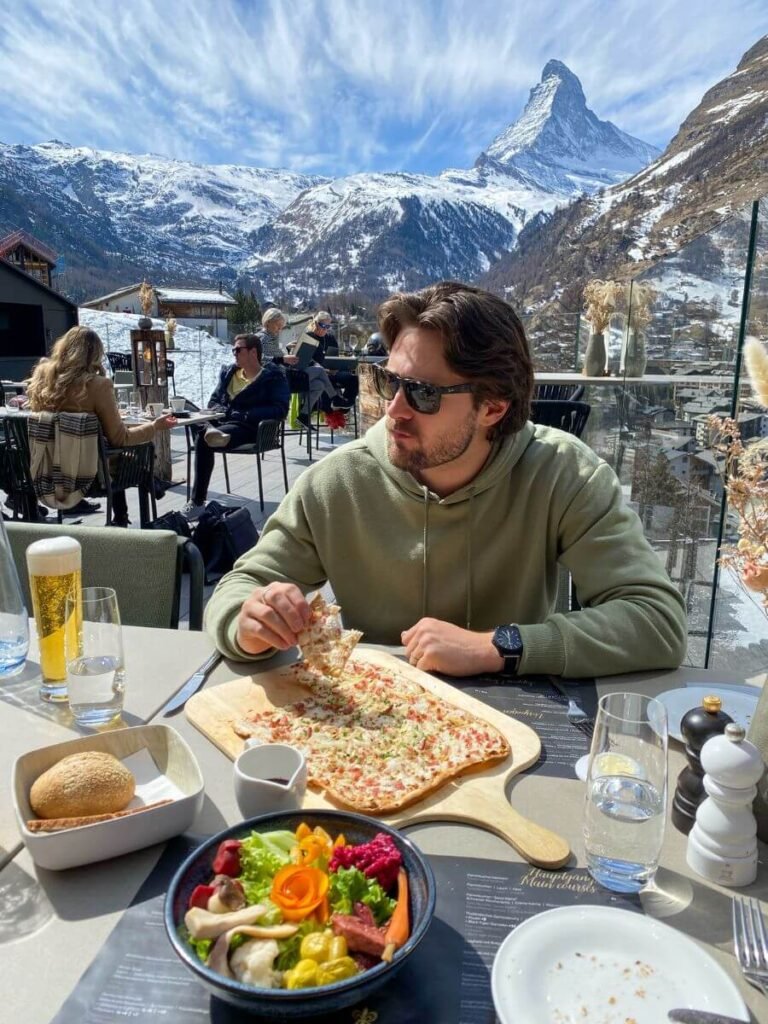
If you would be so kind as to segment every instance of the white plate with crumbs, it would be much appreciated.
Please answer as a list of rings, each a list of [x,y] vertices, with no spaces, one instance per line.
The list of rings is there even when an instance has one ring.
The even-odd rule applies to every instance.
[[[667,925],[638,913],[601,906],[568,906],[542,912],[521,923],[504,941],[497,952],[492,971],[492,990],[495,1007],[502,1024],[631,1024],[661,1024],[672,1007],[687,1007],[730,1015],[748,1021],[750,1016],[734,982],[712,958],[691,939]]]

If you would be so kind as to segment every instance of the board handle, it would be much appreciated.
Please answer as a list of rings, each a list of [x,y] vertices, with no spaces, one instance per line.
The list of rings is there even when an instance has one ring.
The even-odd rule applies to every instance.
[[[562,836],[526,818],[513,808],[503,796],[493,798],[467,788],[457,790],[432,811],[428,810],[408,816],[407,825],[433,820],[462,822],[481,827],[497,835],[508,843],[527,861],[533,865],[548,870],[553,870],[563,867],[570,858],[571,852],[568,843]]]

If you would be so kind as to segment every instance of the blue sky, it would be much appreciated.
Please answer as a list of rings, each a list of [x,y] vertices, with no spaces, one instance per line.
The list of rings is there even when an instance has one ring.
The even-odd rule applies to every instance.
[[[56,138],[73,144],[134,153],[150,152],[203,163],[238,163],[333,175],[367,171],[403,170],[433,173],[449,167],[470,166],[480,151],[520,113],[548,58],[561,59],[580,77],[591,109],[626,131],[663,148],[709,86],[734,70],[742,54],[768,31],[767,0],[445,0],[67,0],[0,0],[0,142],[31,143]]]

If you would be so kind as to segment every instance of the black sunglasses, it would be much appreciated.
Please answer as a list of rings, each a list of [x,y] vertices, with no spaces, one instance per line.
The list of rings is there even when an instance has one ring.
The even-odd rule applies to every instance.
[[[239,352],[244,351],[248,349],[248,345],[243,345],[241,346],[236,346],[232,347],[231,351],[236,357]]]
[[[378,395],[387,401],[392,401],[400,388],[402,387],[405,398],[410,407],[416,412],[429,415],[437,413],[441,406],[442,396],[447,394],[470,393],[475,390],[475,385],[468,383],[449,386],[440,386],[410,378],[400,377],[378,364],[372,364],[371,368],[374,387]]]

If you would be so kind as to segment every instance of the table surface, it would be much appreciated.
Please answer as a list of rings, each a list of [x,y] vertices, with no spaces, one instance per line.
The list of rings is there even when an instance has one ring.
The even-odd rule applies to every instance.
[[[0,935],[6,975],[23,983],[6,986],[4,1001],[8,1020],[23,1020],[29,1024],[48,1022],[77,983],[158,859],[160,848],[153,847],[117,859],[61,873],[38,869],[20,843],[10,807],[10,791],[6,787],[0,797],[0,840],[7,853],[0,871],[0,889],[6,910],[0,917]],[[731,950],[730,890],[706,882],[691,873],[685,862],[686,838],[669,824],[666,832],[656,893],[643,898],[645,911],[699,941],[735,980],[756,1021],[768,1019],[768,1001],[742,980]],[[206,656],[212,644],[204,634],[127,627],[126,725],[149,721]],[[66,712],[42,707],[35,699],[34,663],[21,679],[4,684],[0,693],[0,723],[5,739],[2,770],[8,780],[13,759],[17,754],[78,734]],[[567,837],[579,866],[585,865],[581,831],[583,784],[576,779],[560,779],[524,773],[514,779],[509,799],[519,812]],[[191,831],[197,835],[210,834],[241,820],[234,798],[231,762],[181,714],[161,721],[174,726],[194,751],[205,779],[206,799]],[[408,827],[408,833],[424,851],[519,862],[519,856],[498,837],[475,827],[439,823]],[[598,680],[598,694],[626,689],[655,694],[696,681],[735,682],[728,674],[681,668],[673,672],[644,673]],[[208,687],[257,671],[258,666],[222,662],[206,681]],[[768,849],[761,844],[758,880],[740,892],[765,900],[768,896]],[[669,761],[670,795],[685,760],[681,745],[671,742]],[[34,923],[28,936],[17,938],[13,933],[17,914]],[[32,987],[44,962],[45,984]],[[281,654],[270,665],[289,660]]]

